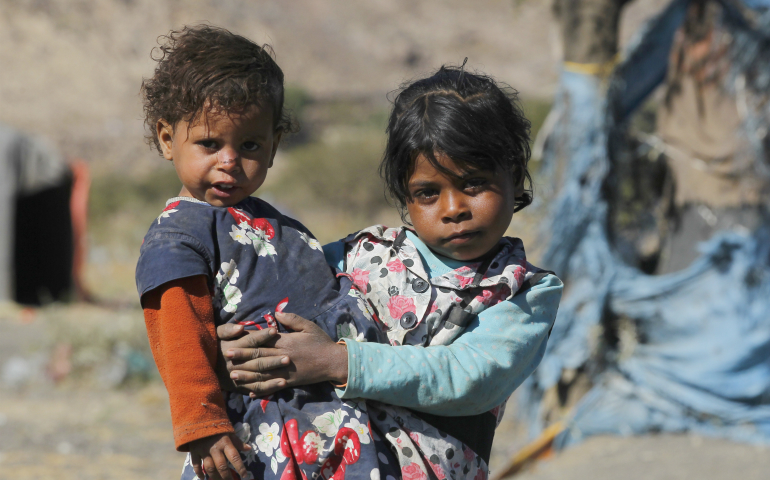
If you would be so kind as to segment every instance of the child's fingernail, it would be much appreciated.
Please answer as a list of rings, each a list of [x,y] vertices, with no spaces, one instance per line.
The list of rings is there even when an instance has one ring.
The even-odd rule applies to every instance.
[[[272,328],[271,327],[268,331],[269,335],[276,335],[278,333],[276,329]]]
[[[289,362],[289,357],[285,356],[281,358],[281,363],[284,364],[288,364]]]
[[[230,375],[230,378],[233,380],[238,380],[239,376],[236,372],[232,372]]]
[[[230,349],[225,352],[225,356],[229,357],[230,358],[234,357],[235,353],[234,350]]]

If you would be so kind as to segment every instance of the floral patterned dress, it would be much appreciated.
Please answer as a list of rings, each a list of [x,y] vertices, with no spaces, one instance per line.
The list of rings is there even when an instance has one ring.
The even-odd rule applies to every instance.
[[[526,289],[530,282],[549,273],[527,263],[521,239],[505,237],[500,240],[496,254],[482,261],[463,265],[446,274],[430,277],[415,244],[409,240],[406,227],[393,228],[377,225],[351,235],[343,240],[345,255],[344,268],[369,301],[377,320],[385,325],[391,345],[449,345],[478,314]],[[368,400],[368,410],[373,428],[387,433],[386,438],[398,456],[404,478],[486,478],[488,474],[486,462],[474,450],[490,449],[495,427],[503,415],[504,403],[486,414],[470,417],[439,417],[415,412]],[[462,431],[479,429],[485,422],[492,425],[479,438]]]

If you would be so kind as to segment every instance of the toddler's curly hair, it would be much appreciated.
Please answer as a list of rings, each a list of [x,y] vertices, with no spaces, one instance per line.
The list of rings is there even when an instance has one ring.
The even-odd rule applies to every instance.
[[[270,45],[259,45],[225,29],[208,25],[185,26],[184,28],[159,37],[158,42],[160,46],[153,49],[151,56],[158,63],[152,78],[144,79],[141,87],[148,143],[161,152],[156,130],[157,121],[163,120],[174,128],[179,121],[196,122],[206,111],[240,112],[253,105],[271,105],[275,128],[283,132],[290,132],[296,130],[295,124],[283,107],[284,99],[284,74],[274,59],[274,53]]]

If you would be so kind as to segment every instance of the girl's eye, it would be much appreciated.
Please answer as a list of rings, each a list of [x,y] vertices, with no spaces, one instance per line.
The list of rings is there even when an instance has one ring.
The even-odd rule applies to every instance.
[[[477,190],[481,188],[487,184],[487,180],[484,178],[479,177],[475,178],[468,179],[465,183],[465,189],[472,190]]]
[[[207,149],[211,150],[215,150],[217,147],[217,143],[213,140],[202,140],[198,142],[198,144]]]
[[[423,189],[417,191],[413,193],[413,197],[417,199],[423,200],[428,199],[432,197],[437,195],[438,192],[436,190],[428,189]]]
[[[251,141],[246,141],[242,146],[243,150],[248,151],[255,151],[259,149],[259,145],[255,142]]]

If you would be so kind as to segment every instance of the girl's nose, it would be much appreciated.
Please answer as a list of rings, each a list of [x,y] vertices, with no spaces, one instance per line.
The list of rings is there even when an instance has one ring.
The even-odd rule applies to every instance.
[[[465,197],[461,192],[449,190],[441,193],[442,206],[442,220],[445,222],[457,222],[467,220],[471,215],[470,209],[465,201]]]
[[[240,157],[238,151],[232,148],[225,147],[220,149],[217,153],[217,166],[220,170],[231,172],[239,168],[239,161]]]

